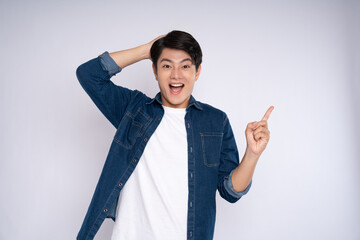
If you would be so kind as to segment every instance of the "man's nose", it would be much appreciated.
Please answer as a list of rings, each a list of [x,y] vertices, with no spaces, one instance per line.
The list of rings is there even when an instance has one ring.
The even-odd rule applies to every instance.
[[[176,79],[180,77],[181,74],[180,73],[179,69],[175,68],[173,68],[171,72],[171,78],[172,78]]]

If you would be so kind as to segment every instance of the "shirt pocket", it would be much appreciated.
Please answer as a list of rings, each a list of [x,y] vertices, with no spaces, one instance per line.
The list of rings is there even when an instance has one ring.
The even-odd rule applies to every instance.
[[[220,163],[221,147],[223,135],[223,133],[213,132],[206,132],[204,133],[200,133],[202,146],[202,151],[204,164],[209,167],[215,167],[219,165]]]
[[[128,111],[127,111],[122,119],[116,132],[114,137],[114,141],[123,147],[127,149],[131,149],[135,143],[138,137],[142,136],[142,135],[147,127],[151,121],[151,118],[140,110],[139,108],[135,113],[136,114],[132,114]]]

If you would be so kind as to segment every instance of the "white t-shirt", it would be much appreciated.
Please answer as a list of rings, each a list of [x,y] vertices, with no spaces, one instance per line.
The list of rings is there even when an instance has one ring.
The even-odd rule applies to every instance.
[[[149,140],[143,154],[140,159],[134,171],[120,193],[117,209],[116,221],[114,226],[111,240],[159,240],[163,239],[182,240],[186,239],[187,235],[188,187],[188,162],[187,137],[184,118],[186,113],[186,109],[171,108],[163,106],[165,111],[163,118],[154,133]]]

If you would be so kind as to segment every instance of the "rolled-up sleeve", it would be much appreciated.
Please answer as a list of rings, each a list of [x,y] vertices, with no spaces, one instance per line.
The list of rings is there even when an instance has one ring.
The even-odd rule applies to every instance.
[[[101,66],[104,71],[108,71],[108,72],[110,76],[111,77],[115,75],[120,72],[121,72],[122,69],[118,66],[114,60],[112,59],[107,51],[105,51],[105,52],[100,55],[99,54],[100,62]]]
[[[228,177],[225,177],[224,180],[224,187],[230,195],[234,197],[235,198],[240,198],[248,192],[251,187],[252,183],[252,179],[249,184],[245,190],[241,192],[236,192],[233,187],[233,185],[231,179],[234,170],[232,170]]]

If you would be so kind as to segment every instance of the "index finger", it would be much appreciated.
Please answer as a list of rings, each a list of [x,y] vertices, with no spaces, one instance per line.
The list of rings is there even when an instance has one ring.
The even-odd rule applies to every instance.
[[[267,121],[268,120],[271,113],[274,108],[274,106],[271,106],[267,111],[262,119],[263,120]]]

